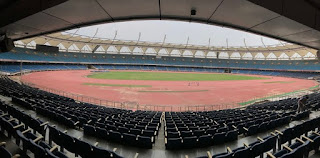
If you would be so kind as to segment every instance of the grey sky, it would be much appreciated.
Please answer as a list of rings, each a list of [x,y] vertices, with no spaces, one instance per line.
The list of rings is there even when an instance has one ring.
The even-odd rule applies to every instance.
[[[98,34],[95,36],[97,37],[113,39],[116,30],[117,32],[117,39],[128,40],[137,40],[140,32],[141,32],[141,36],[140,41],[161,42],[166,34],[166,43],[172,43],[185,44],[187,41],[188,36],[189,38],[189,44],[202,45],[208,45],[209,38],[211,38],[210,46],[226,46],[226,39],[228,39],[229,46],[244,46],[244,37],[246,40],[247,46],[262,46],[261,37],[266,45],[270,45],[279,44],[279,40],[274,40],[269,38],[245,32],[218,26],[209,25],[196,23],[182,22],[177,21],[153,20],[147,21],[137,21],[123,22],[104,24],[81,28],[77,33],[81,35],[92,36],[95,34],[97,28],[99,28]],[[77,30],[69,30],[68,33],[73,33]]]

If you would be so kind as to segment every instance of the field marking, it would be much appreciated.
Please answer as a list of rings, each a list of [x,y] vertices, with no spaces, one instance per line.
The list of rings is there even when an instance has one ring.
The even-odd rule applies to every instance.
[[[178,93],[193,92],[205,92],[210,90],[191,90],[177,91],[163,90],[141,90],[137,92],[144,92],[159,93]]]
[[[98,86],[103,86],[118,87],[152,87],[152,85],[134,85],[120,84],[108,84],[94,83],[83,83],[83,85],[87,85]]]
[[[277,83],[294,83],[296,81],[272,81],[270,82],[262,82],[266,84]]]

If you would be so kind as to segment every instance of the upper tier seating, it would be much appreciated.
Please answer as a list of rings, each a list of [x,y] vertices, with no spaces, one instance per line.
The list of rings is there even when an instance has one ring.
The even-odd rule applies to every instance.
[[[0,67],[0,71],[5,72],[12,73],[16,73],[21,71],[21,70],[25,72],[26,71],[35,71],[52,70],[84,70],[88,68],[84,65],[80,65],[62,64],[23,64],[21,65],[18,63],[14,64],[1,64]]]
[[[239,60],[219,59],[201,58],[179,57],[168,57],[156,58],[155,56],[141,55],[133,55],[111,54],[103,54],[81,53],[70,53],[66,52],[52,53],[37,52],[37,51],[31,49],[21,48],[16,48],[10,52],[2,53],[0,55],[0,59],[9,60],[23,60],[30,61],[65,62],[88,63],[88,62],[92,64],[97,63],[108,63],[127,64],[150,65],[158,65],[195,66],[200,67],[207,66],[205,67],[224,68],[231,68],[235,69],[240,68],[250,69],[255,68],[253,69],[286,70],[319,70],[320,63],[316,60],[294,60],[296,61],[288,60]],[[181,71],[187,71],[183,67]]]
[[[17,73],[21,71],[26,72],[35,71],[58,70],[83,70],[87,69],[87,66],[83,65],[61,64],[36,64],[24,63],[21,67],[20,63],[4,63],[0,65],[0,71],[8,73]],[[194,72],[202,72],[219,73],[223,73],[225,69],[219,68],[198,68],[182,67],[160,66],[143,66],[123,65],[93,65],[96,69],[117,70],[132,70],[155,71],[171,71]],[[282,76],[286,77],[303,78],[313,77],[318,76],[318,73],[302,72],[275,71],[255,70],[232,70],[232,73],[248,74],[259,75]]]

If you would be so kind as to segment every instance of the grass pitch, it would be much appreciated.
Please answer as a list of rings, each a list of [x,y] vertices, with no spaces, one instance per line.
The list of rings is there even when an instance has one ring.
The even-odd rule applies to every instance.
[[[248,76],[238,75],[228,74],[224,74],[202,73],[177,73],[155,72],[135,72],[115,71],[110,71],[112,72],[108,72],[94,73],[86,77],[100,79],[105,79],[126,80],[146,80],[167,81],[214,81],[233,80],[251,80],[268,79],[263,77]]]

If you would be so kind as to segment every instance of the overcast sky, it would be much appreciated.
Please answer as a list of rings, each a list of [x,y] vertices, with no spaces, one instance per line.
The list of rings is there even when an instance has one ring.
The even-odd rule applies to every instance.
[[[163,41],[165,34],[166,36],[166,43],[171,43],[186,44],[188,38],[189,36],[189,44],[200,45],[208,45],[209,38],[211,39],[210,46],[226,46],[226,39],[228,39],[228,46],[244,46],[244,38],[246,41],[247,46],[262,46],[261,38],[263,38],[264,43],[267,45],[280,44],[278,40],[274,40],[269,38],[245,32],[227,28],[218,26],[195,23],[183,22],[176,21],[154,20],[148,21],[141,21],[121,22],[98,25],[88,27],[80,28],[77,32],[77,34],[89,36],[93,37],[98,27],[98,32],[96,37],[113,39],[113,38],[117,30],[117,35],[116,39],[129,40],[137,40],[139,36],[139,32],[141,32],[141,36],[140,41],[161,42]],[[69,30],[68,33],[73,33],[77,30]]]

